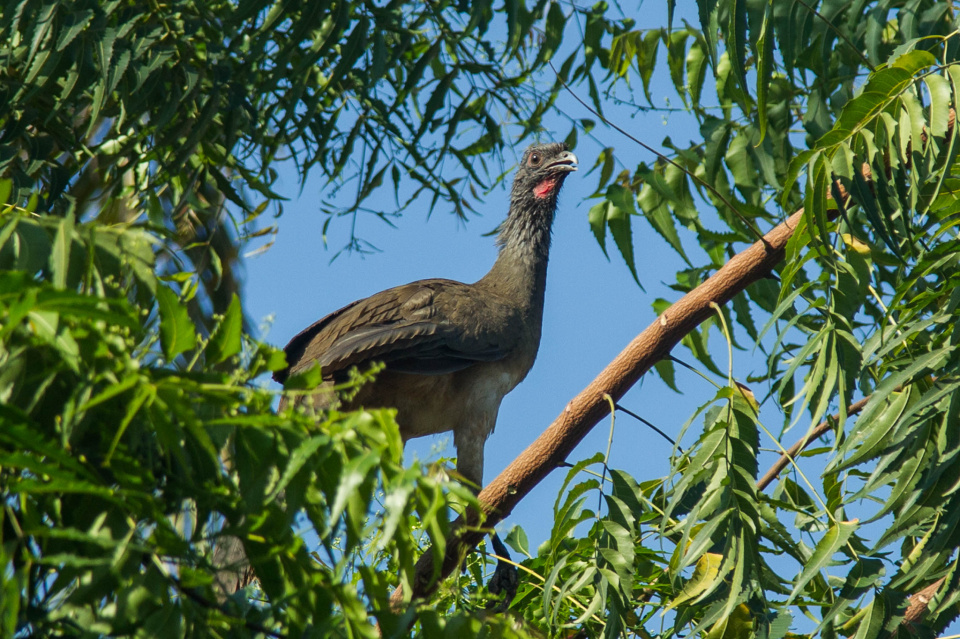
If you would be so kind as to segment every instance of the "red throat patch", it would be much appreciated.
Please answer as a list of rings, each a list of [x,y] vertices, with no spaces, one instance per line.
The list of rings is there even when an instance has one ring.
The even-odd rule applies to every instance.
[[[547,178],[534,187],[533,192],[536,198],[545,198],[550,195],[556,186],[557,182],[557,178]]]

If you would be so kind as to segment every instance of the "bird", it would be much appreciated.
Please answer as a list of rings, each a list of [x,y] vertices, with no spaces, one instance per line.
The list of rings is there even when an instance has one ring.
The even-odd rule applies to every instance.
[[[334,406],[345,409],[394,407],[402,440],[451,431],[457,453],[456,472],[475,490],[482,486],[485,442],[495,428],[501,400],[527,376],[535,361],[541,339],[548,257],[559,192],[567,176],[578,168],[577,158],[563,142],[531,145],[522,156],[512,184],[509,210],[497,233],[498,257],[489,272],[475,283],[467,284],[447,279],[427,279],[391,288],[347,305],[317,321],[293,337],[284,349],[288,366],[273,375],[281,383],[318,365],[324,382],[313,393],[283,396],[280,411],[293,403],[316,413]],[[363,385],[349,399],[337,397],[332,386],[349,378],[351,368],[368,369],[376,363],[384,365],[372,381]],[[507,552],[497,538],[493,538],[498,552]]]

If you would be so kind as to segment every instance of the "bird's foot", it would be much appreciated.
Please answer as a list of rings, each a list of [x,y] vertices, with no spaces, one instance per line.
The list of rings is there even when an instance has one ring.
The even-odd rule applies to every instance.
[[[516,594],[519,581],[517,567],[509,559],[509,553],[497,534],[493,534],[491,538],[492,544],[498,556],[504,558],[499,560],[492,576],[488,584],[488,589],[490,593],[495,595],[504,594],[504,598],[496,603],[492,602],[488,607],[496,612],[503,612],[508,608]]]
[[[493,575],[488,583],[488,589],[491,594],[496,595],[503,593],[504,596],[502,600],[488,604],[487,608],[497,612],[502,612],[507,609],[515,596],[518,588],[518,573],[517,568],[513,565],[504,561],[498,561]]]

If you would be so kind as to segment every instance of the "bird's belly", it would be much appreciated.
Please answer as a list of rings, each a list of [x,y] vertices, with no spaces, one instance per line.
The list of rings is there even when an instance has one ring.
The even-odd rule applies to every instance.
[[[424,375],[383,371],[374,382],[362,389],[350,404],[351,408],[396,407],[401,436],[406,440],[428,435],[467,428],[476,432],[484,439],[494,428],[498,409],[504,395],[514,388],[520,380],[507,369],[488,364],[445,375]]]

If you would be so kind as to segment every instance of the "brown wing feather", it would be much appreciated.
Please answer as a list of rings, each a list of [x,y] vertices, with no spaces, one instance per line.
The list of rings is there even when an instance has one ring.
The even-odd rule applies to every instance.
[[[421,281],[387,290],[344,307],[318,321],[294,337],[285,349],[289,367],[275,374],[275,380],[282,382],[291,374],[300,372],[319,362],[325,378],[332,378],[354,366],[383,360],[390,369],[402,372],[429,374],[441,374],[463,369],[479,361],[494,361],[507,355],[516,343],[516,331],[505,330],[519,320],[514,309],[474,294],[471,286],[450,280],[433,279]],[[499,322],[486,322],[486,327],[479,327],[476,317],[499,317]]]

